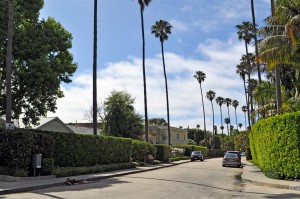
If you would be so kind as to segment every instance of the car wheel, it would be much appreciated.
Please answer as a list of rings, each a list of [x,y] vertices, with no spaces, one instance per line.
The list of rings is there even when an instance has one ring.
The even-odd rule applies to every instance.
[[[201,159],[201,161],[204,161],[204,159]]]
[[[224,163],[223,165],[222,163],[222,167],[225,167]]]

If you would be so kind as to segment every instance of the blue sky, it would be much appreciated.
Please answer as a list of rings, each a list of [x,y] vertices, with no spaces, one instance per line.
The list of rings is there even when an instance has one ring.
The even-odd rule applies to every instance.
[[[199,70],[207,74],[203,87],[204,94],[209,90],[215,91],[217,96],[228,97],[239,101],[241,105],[237,108],[238,122],[244,123],[244,116],[240,107],[245,104],[242,79],[234,72],[242,54],[245,54],[244,43],[238,40],[235,26],[245,21],[252,21],[250,0],[214,0],[210,1],[204,0],[153,0],[144,11],[146,48],[146,66],[148,107],[149,117],[161,117],[166,118],[166,106],[164,80],[160,44],[158,39],[151,35],[151,26],[160,19],[166,20],[173,26],[172,33],[164,44],[166,67],[169,88],[170,118],[170,125],[176,127],[180,126],[194,128],[198,123],[203,129],[203,117],[200,88],[196,80],[193,76],[195,72]],[[103,101],[114,90],[126,90],[136,99],[135,108],[143,117],[144,113],[143,94],[141,25],[139,7],[137,0],[98,0],[98,69],[97,73],[98,79],[98,100]],[[84,113],[92,104],[93,15],[93,0],[45,0],[45,4],[41,12],[40,18],[53,17],[73,34],[73,46],[71,50],[74,57],[74,61],[78,63],[78,69],[73,77],[73,82],[67,85],[63,84],[62,88],[65,94],[64,98],[58,100],[58,108],[55,114],[48,113],[48,116],[57,116],[65,122],[84,122]],[[264,26],[263,20],[270,14],[270,0],[254,0],[256,12],[256,21],[259,26]],[[212,114],[210,101],[205,98],[204,102],[206,114],[207,129],[212,130]],[[219,126],[221,122],[219,108],[214,102],[215,110],[215,122]],[[234,108],[230,106],[231,121],[235,125]],[[227,107],[223,106],[223,117],[227,115]],[[253,51],[252,45],[249,51]]]

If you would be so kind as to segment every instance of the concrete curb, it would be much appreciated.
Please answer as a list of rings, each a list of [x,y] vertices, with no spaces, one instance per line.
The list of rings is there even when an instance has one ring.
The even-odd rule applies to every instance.
[[[90,181],[94,181],[103,179],[107,179],[109,178],[122,176],[132,174],[144,172],[170,167],[182,164],[189,162],[190,161],[182,161],[182,162],[175,163],[177,162],[158,165],[144,169],[138,170],[130,170],[122,172],[122,170],[118,170],[114,172],[120,171],[119,172],[121,173],[116,173],[100,176],[95,177],[91,177],[83,179],[83,180]],[[66,178],[64,177],[60,179],[63,181],[61,182],[52,182],[46,183],[42,185],[36,185],[25,187],[19,188],[15,188],[3,190],[0,190],[0,195],[11,194],[15,193],[26,192],[41,189],[49,188],[62,185],[69,186],[64,183]],[[103,173],[99,173],[101,174],[105,174],[105,172]],[[78,176],[73,176],[76,177],[80,177]],[[72,176],[69,177],[72,178]]]

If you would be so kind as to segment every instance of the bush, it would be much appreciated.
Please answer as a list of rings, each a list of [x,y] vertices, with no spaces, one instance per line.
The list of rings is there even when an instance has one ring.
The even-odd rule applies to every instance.
[[[168,162],[169,160],[169,156],[171,151],[171,147],[169,145],[163,144],[155,144],[157,145],[153,145],[156,147],[157,151],[156,155],[156,159],[161,161],[164,162]]]
[[[208,151],[207,147],[194,145],[174,145],[174,147],[181,148],[183,148],[185,150],[185,154],[183,155],[188,156],[190,156],[193,150],[194,151],[201,151],[205,157],[206,155],[207,157]]]
[[[133,140],[132,143],[132,151],[131,156],[133,161],[144,161],[145,156],[150,155],[155,156],[156,154],[156,148],[153,144],[143,141],[137,140]]]
[[[54,159],[52,158],[42,158],[41,174],[42,175],[52,175],[52,174],[54,167]]]
[[[300,112],[285,114],[260,120],[255,123],[252,128],[249,136],[250,142],[250,146],[252,158],[254,163],[261,168],[261,170],[271,176],[283,178],[300,179],[300,124]]]

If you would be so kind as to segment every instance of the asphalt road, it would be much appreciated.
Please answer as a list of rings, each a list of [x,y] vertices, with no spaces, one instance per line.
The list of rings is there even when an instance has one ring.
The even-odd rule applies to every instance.
[[[195,199],[199,198],[208,199],[230,199],[234,198],[249,199],[257,199],[264,198],[268,199],[281,198],[290,198],[288,199],[300,198],[300,192],[296,191],[258,186],[252,184],[248,182],[242,182],[240,178],[243,168],[222,167],[220,158],[217,159],[208,159],[203,162],[197,161],[166,168],[140,173],[122,176],[84,184],[76,185],[66,185],[24,193],[5,195],[1,195],[0,199],[54,199],[103,199],[161,199]]]

